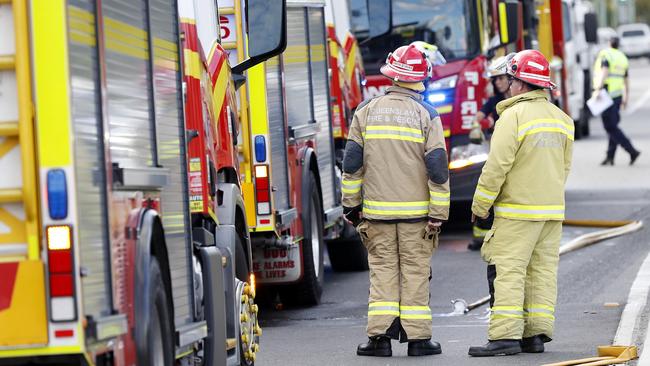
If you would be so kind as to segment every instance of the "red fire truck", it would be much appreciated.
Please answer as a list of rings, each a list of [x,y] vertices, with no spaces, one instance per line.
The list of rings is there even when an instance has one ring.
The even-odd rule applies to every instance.
[[[0,2],[0,29],[0,215],[0,365],[31,364],[90,365],[199,365],[253,364],[258,346],[259,328],[250,248],[235,150],[238,121],[233,79],[224,49],[218,43],[216,3],[207,0],[179,1],[161,0],[18,0]],[[250,32],[251,56],[239,69],[245,69],[281,52],[286,44],[283,1],[269,9],[267,1],[249,0]]]
[[[352,30],[360,42],[367,78],[366,99],[382,93],[391,81],[378,73],[388,53],[400,46],[416,41],[423,41],[436,45],[447,60],[447,65],[435,67],[424,99],[434,106],[441,116],[449,151],[451,196],[452,201],[471,201],[483,165],[487,157],[487,146],[470,144],[468,134],[474,117],[488,96],[487,60],[497,53],[504,53],[522,48],[521,3],[517,1],[491,0],[430,0],[424,1],[402,0],[380,0],[369,2],[362,0],[350,0],[349,5]],[[368,13],[373,21],[372,25],[368,23]]]
[[[356,38],[350,31],[350,23],[347,5],[345,1],[327,0],[325,6],[325,17],[327,25],[328,59],[330,82],[332,132],[334,141],[337,181],[341,179],[342,161],[349,128],[354,112],[359,104],[364,100],[363,89],[366,81],[362,58]],[[336,223],[338,229],[333,232],[333,238],[327,241],[328,255],[333,269],[345,271],[368,270],[367,253],[355,229],[341,220]]]

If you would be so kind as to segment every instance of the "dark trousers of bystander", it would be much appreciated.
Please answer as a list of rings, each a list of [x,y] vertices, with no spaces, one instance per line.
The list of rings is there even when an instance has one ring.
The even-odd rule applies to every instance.
[[[607,159],[613,159],[615,155],[616,150],[619,145],[629,153],[632,155],[637,151],[633,146],[627,137],[619,127],[620,119],[620,108],[622,101],[622,97],[613,98],[613,105],[602,113],[602,118],[604,126],[609,138],[609,142],[607,152]]]

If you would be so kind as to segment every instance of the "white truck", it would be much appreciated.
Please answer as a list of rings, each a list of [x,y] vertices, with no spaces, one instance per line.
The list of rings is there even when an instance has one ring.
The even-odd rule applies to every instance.
[[[564,55],[563,59],[565,73],[563,87],[563,91],[566,95],[567,105],[563,108],[572,117],[576,124],[575,134],[576,138],[589,137],[589,122],[591,115],[585,103],[591,95],[592,67],[596,56],[597,36],[597,23],[592,2],[581,0],[562,0],[562,19],[564,38]]]

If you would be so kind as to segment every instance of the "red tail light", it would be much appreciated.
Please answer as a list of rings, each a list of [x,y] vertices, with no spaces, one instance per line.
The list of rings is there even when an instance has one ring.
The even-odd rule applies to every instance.
[[[70,226],[64,225],[46,227],[46,234],[48,253],[48,261],[50,304],[50,313],[52,321],[72,321],[76,319],[75,291],[75,283],[73,259],[72,231]]]
[[[271,214],[270,191],[270,186],[268,170],[268,165],[255,165],[255,183],[257,206],[257,215],[267,215]]]

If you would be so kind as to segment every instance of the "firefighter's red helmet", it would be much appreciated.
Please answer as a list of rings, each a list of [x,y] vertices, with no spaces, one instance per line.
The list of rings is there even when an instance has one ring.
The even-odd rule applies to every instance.
[[[381,67],[380,72],[385,76],[395,81],[408,82],[419,82],[423,81],[429,77],[431,72],[430,64],[424,54],[412,44],[411,45],[399,47],[393,52],[389,53],[385,65]]]
[[[507,69],[507,74],[524,82],[547,89],[553,89],[557,86],[550,81],[550,67],[548,62],[543,54],[537,50],[524,50],[519,52],[508,62]]]

